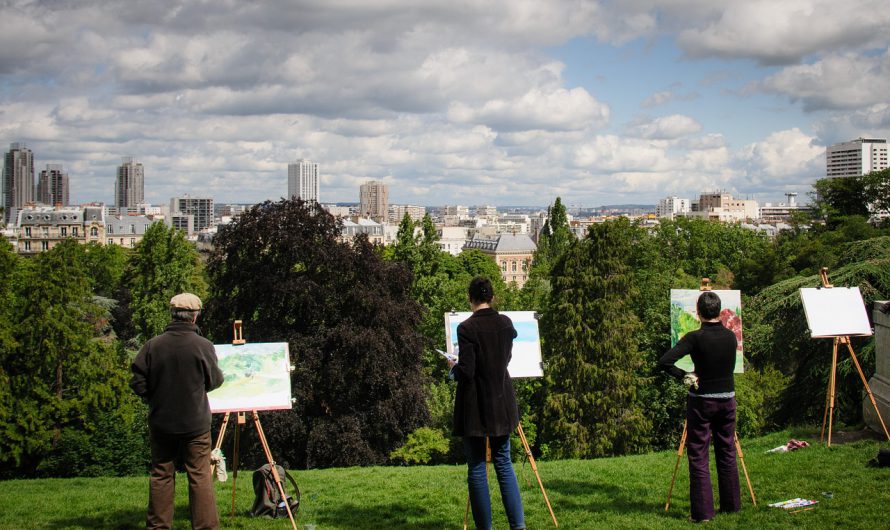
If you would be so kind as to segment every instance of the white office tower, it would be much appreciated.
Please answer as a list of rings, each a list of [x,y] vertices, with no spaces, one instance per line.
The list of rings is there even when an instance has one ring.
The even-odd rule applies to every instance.
[[[144,169],[142,164],[135,161],[133,157],[122,157],[122,163],[117,169],[117,174],[115,186],[115,206],[125,213],[127,208],[136,208],[136,206],[144,202]]]
[[[34,177],[33,152],[22,143],[12,143],[9,150],[5,156],[5,163],[3,171],[3,204],[7,222],[12,222],[16,211],[22,208],[27,204],[34,202]]]
[[[659,218],[665,218],[673,220],[676,216],[690,212],[690,200],[676,197],[677,196],[671,196],[666,198],[660,199],[656,211],[656,216]]]
[[[301,159],[288,165],[288,199],[297,198],[306,201],[311,201],[318,202],[320,189],[319,182],[318,164],[305,159]]]
[[[172,217],[173,215],[186,216],[191,215],[193,219],[191,230],[189,234],[215,226],[214,205],[213,199],[209,197],[193,197],[186,195],[171,198],[170,203],[170,212]]]
[[[888,144],[886,139],[867,139],[861,137],[853,141],[832,145],[826,148],[826,177],[842,177],[859,176],[888,168]]]

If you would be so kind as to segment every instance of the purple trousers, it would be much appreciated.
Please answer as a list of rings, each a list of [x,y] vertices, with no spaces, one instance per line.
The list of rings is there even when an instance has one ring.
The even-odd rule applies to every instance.
[[[736,451],[734,442],[736,419],[736,403],[734,398],[716,399],[688,396],[687,401],[687,433],[686,446],[689,463],[691,516],[693,520],[708,520],[715,516],[713,493],[710,474],[708,449],[712,436],[713,441],[717,472],[720,507],[721,512],[738,512],[741,507],[738,470],[736,462]]]

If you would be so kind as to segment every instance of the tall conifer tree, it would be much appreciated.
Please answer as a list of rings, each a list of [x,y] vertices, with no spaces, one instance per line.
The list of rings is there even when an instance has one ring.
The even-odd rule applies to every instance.
[[[635,335],[641,326],[630,305],[634,292],[631,272],[623,260],[628,251],[631,227],[626,220],[593,225],[586,240],[575,243],[555,262],[551,271],[552,289],[546,314],[541,324],[548,367],[546,382],[548,391],[543,413],[542,440],[557,458],[582,458],[629,453],[644,448],[648,423],[637,398],[638,370],[642,364]]]

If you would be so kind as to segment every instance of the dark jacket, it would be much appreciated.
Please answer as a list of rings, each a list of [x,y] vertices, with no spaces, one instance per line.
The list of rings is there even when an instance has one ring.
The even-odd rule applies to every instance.
[[[218,366],[218,361],[213,344],[198,333],[197,325],[191,323],[174,321],[167,326],[164,333],[147,341],[138,353],[131,366],[132,376],[130,385],[134,392],[149,402],[149,426],[154,431],[172,435],[191,436],[207,432],[210,428],[211,416],[207,393],[223,384],[224,377]]]
[[[518,335],[510,319],[489,308],[484,308],[477,311],[457,327],[459,351],[459,361],[452,370],[457,383],[454,413],[454,434],[460,436],[508,436],[517,426],[519,418],[515,394],[507,368],[512,356],[513,339]]]
[[[690,392],[694,394],[705,394],[726,393],[734,391],[734,378],[733,374],[736,362],[737,340],[735,334],[720,322],[703,322],[700,329],[692,331],[683,336],[673,348],[666,352],[659,361],[658,366],[680,380],[687,373],[674,364],[687,354],[691,356],[699,383],[698,390],[690,386]]]

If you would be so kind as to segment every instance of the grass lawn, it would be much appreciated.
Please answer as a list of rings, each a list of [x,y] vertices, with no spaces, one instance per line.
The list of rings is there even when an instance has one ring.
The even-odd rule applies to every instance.
[[[791,430],[741,442],[759,505],[753,507],[742,475],[743,510],[739,514],[719,515],[706,528],[887,528],[890,524],[890,469],[868,468],[865,463],[876,455],[880,444],[872,439],[839,445],[837,432],[830,450],[803,431]],[[436,466],[432,467],[382,467],[315,470],[293,472],[303,492],[303,505],[298,514],[298,525],[315,524],[318,529],[461,529],[466,503],[465,466]],[[663,510],[676,455],[675,451],[627,457],[580,461],[538,462],[538,468],[562,529],[688,528],[688,476],[683,458],[669,514]],[[121,478],[18,480],[0,482],[0,529],[46,528],[139,528],[143,523],[149,479],[145,476]],[[246,515],[253,499],[250,471],[238,474],[235,518],[230,517],[233,482],[217,483],[217,498],[223,528],[291,528],[287,520],[254,519]],[[528,525],[532,530],[554,527],[529,464],[517,464]],[[820,501],[814,509],[793,514],[765,505],[797,496]],[[176,528],[189,528],[185,475],[177,477]],[[787,454],[764,454],[767,449],[783,444],[791,437],[811,441],[811,447]],[[507,528],[493,477],[494,528]],[[830,499],[823,492],[833,492]]]

